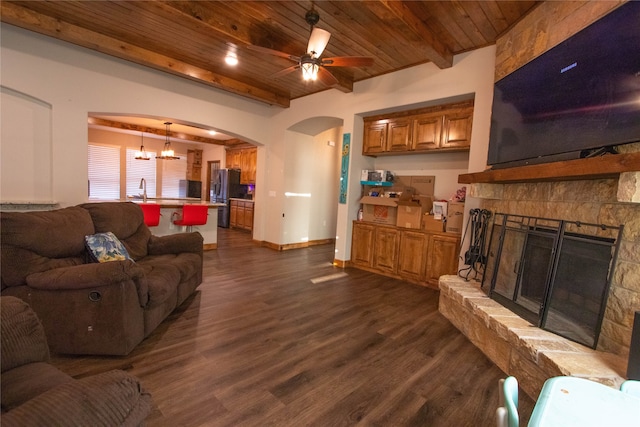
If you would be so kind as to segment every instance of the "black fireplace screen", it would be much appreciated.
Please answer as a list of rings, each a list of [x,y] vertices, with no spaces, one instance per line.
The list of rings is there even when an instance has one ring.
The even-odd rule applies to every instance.
[[[537,326],[595,349],[606,305],[608,291],[622,231],[622,226],[616,227],[497,213],[494,217],[494,221],[482,286],[490,288],[489,295],[495,300]]]

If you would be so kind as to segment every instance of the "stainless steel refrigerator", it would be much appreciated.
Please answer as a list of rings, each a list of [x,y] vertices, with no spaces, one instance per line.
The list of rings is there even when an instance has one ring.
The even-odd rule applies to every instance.
[[[210,186],[211,189],[210,200],[217,203],[223,203],[226,205],[218,207],[218,226],[228,228],[229,226],[230,207],[229,198],[243,198],[243,191],[240,182],[240,169],[219,169],[216,174],[212,174]]]

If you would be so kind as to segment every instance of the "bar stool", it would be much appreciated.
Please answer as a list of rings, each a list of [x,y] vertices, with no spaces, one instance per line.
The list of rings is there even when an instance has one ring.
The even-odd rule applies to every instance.
[[[184,204],[182,210],[182,217],[173,221],[174,224],[180,226],[187,226],[187,232],[191,232],[194,225],[204,225],[207,223],[208,211],[208,205]]]
[[[139,205],[143,211],[144,219],[145,224],[149,227],[158,226],[160,219],[160,204],[148,204],[144,203]]]

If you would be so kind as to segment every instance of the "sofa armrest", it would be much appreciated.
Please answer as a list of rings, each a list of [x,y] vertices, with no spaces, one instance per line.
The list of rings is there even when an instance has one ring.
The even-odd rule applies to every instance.
[[[196,253],[202,256],[203,250],[203,238],[201,234],[197,232],[191,232],[189,233],[181,233],[162,236],[156,236],[152,235],[149,241],[148,248],[149,255],[175,254],[188,252],[189,253]]]
[[[32,425],[83,426],[133,426],[142,425],[144,420],[150,413],[152,409],[152,399],[150,394],[143,389],[138,379],[121,370],[114,370],[62,384],[39,395],[16,408],[2,415],[2,423],[3,427]]]
[[[132,262],[128,260],[99,263],[92,263],[53,269],[29,275],[26,279],[27,285],[32,288],[44,290],[67,290],[91,288],[110,285],[124,281],[129,280],[137,279],[143,276],[143,271]]]
[[[117,284],[130,281],[135,284],[139,298],[140,306],[146,306],[148,299],[148,286],[143,269],[139,267],[131,260],[92,263],[54,269],[29,275],[26,279],[27,285],[32,288],[42,290],[70,290],[89,289]]]
[[[11,296],[1,296],[0,301],[0,308],[1,368],[2,372],[30,363],[48,361],[50,356],[44,329],[38,317],[28,304],[21,299]]]

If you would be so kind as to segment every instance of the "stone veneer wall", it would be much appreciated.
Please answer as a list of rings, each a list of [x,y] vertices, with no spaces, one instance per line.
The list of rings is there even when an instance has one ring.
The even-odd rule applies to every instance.
[[[611,285],[598,346],[598,350],[612,353],[624,357],[628,357],[634,313],[640,309],[640,204],[634,203],[618,202],[618,179],[613,179],[509,184],[472,184],[470,190],[470,196],[481,198],[481,207],[494,212],[574,221],[615,226],[624,225],[624,231]]]
[[[570,182],[491,185],[476,185],[471,196],[486,198],[482,207],[499,212],[616,225],[625,224],[625,229],[602,332],[598,348],[621,355],[628,355],[633,312],[640,309],[640,206],[617,201],[640,202],[640,173],[627,173],[619,180],[574,181]],[[506,33],[496,41],[496,81],[550,49],[626,2],[626,0],[606,1],[544,1]],[[640,144],[625,148],[629,151],[640,151]]]

